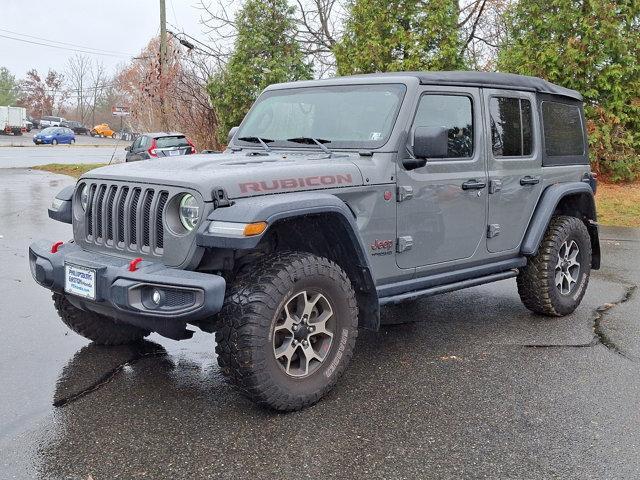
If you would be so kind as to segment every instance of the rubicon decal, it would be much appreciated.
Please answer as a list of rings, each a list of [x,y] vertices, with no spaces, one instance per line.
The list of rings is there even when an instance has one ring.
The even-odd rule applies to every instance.
[[[329,187],[334,185],[347,184],[353,184],[352,174],[338,174],[336,175],[328,175],[293,178],[278,179],[265,181],[259,181],[240,183],[239,186],[241,193],[254,192],[264,192],[280,190],[290,190],[307,188],[312,187]]]

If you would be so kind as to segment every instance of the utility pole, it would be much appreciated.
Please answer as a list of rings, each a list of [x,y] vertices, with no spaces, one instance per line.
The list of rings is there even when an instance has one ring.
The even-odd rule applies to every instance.
[[[168,122],[165,103],[166,85],[167,49],[166,11],[165,0],[159,0],[160,4],[160,78],[159,85],[160,83],[161,128],[165,131],[169,131],[169,127]]]

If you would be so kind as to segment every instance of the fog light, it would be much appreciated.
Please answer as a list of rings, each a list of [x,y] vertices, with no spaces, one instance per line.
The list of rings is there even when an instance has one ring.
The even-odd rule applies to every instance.
[[[154,290],[152,296],[152,300],[155,305],[159,306],[161,302],[161,294],[159,290]]]

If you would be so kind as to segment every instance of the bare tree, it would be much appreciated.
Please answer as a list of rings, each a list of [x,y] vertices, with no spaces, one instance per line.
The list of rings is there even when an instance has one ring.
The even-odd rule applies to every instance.
[[[504,13],[514,0],[462,0],[459,5],[460,15],[459,27],[463,41],[463,47],[461,53],[471,68],[478,70],[495,70],[496,62],[499,46],[504,42],[506,33],[504,21]]]
[[[194,49],[190,49],[185,53],[180,53],[180,71],[174,86],[174,93],[176,109],[176,115],[184,130],[188,132],[197,145],[216,149],[220,147],[216,141],[217,121],[215,113],[211,105],[207,87],[209,81],[218,69],[217,61],[210,56]]]
[[[336,67],[336,62],[333,53],[333,48],[342,35],[342,26],[346,16],[348,0],[292,0],[295,8],[295,15],[297,28],[295,38],[314,65],[316,76],[321,78],[333,74]],[[198,8],[202,11],[201,22],[208,37],[209,47],[209,52],[215,59],[219,67],[223,66],[231,54],[236,34],[235,14],[243,3],[231,0],[201,0]]]
[[[66,77],[68,85],[73,93],[76,101],[76,114],[80,121],[84,120],[86,112],[86,105],[87,89],[89,82],[89,78],[92,62],[87,55],[77,54],[69,59],[66,71]]]
[[[92,126],[96,124],[96,110],[98,105],[103,99],[106,89],[110,88],[109,81],[105,71],[104,64],[96,60],[94,64],[92,64],[90,71],[90,93],[91,103],[90,107],[91,113],[91,124]]]
[[[298,40],[306,53],[313,61],[317,76],[321,78],[333,74],[336,68],[336,62],[333,50],[342,35],[344,22],[347,14],[347,0],[296,0],[297,7],[296,12],[298,27]]]

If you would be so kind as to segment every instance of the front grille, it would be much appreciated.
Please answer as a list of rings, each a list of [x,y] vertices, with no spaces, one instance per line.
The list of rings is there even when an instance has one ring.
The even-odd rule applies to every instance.
[[[116,184],[96,183],[89,183],[89,204],[86,209],[84,235],[87,243],[134,253],[156,256],[162,256],[164,244],[164,230],[163,215],[169,195],[167,191],[154,188],[131,187]]]

